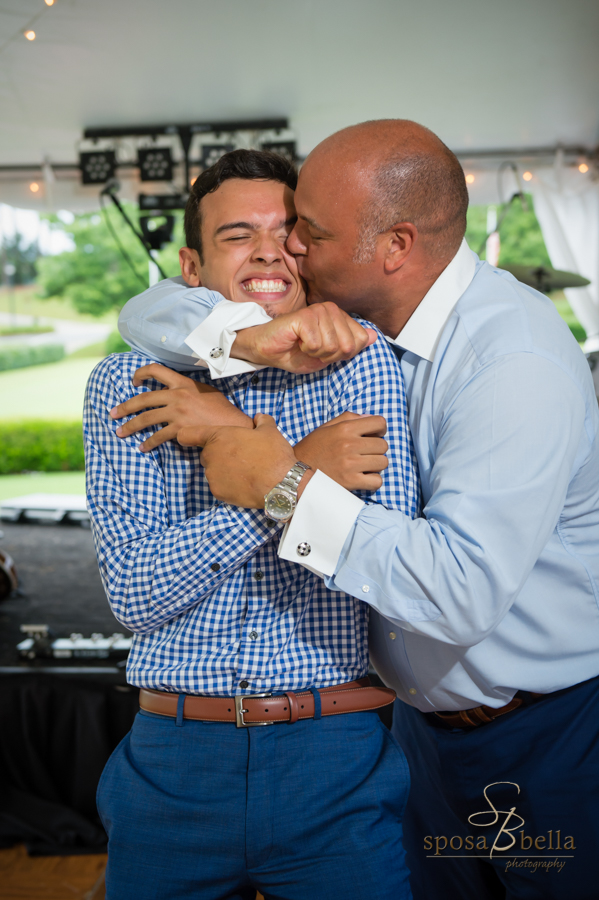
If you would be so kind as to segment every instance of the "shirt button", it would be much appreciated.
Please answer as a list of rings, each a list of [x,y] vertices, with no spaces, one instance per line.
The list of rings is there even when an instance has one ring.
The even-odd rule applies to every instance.
[[[414,695],[418,694],[416,689],[412,687],[412,688],[409,689],[409,694]]]
[[[306,542],[301,542],[297,547],[297,554],[302,557],[306,557],[310,554],[311,550],[311,546]]]
[[[391,640],[395,640],[396,638],[396,633],[392,631],[389,634],[389,636]]]
[[[257,580],[261,580],[264,576],[263,577],[263,572],[259,571],[258,571],[254,574],[254,578]]]
[[[161,342],[163,343],[167,341],[167,338],[164,334],[161,338]]]
[[[249,685],[249,682],[246,680],[244,680],[240,682],[239,686],[243,689],[247,689]]]
[[[362,587],[362,591],[365,593],[367,593],[371,590],[370,589],[369,585],[363,585]]]
[[[256,375],[251,378],[251,384],[253,385],[257,385],[259,382],[259,376]]]
[[[209,355],[211,359],[217,359],[222,357],[224,352],[222,348],[218,347],[214,348],[210,351]]]
[[[250,639],[253,641],[257,640],[259,636],[257,631],[251,631],[249,637],[250,635]]]
[[[220,564],[216,563],[212,563],[210,566],[211,570],[215,572],[218,572],[220,569]]]

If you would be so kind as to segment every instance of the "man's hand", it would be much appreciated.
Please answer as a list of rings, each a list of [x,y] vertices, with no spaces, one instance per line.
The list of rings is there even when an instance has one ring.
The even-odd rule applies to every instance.
[[[305,374],[317,371],[334,362],[352,358],[376,340],[376,332],[363,327],[332,302],[314,304],[291,313],[279,316],[269,323],[244,329],[238,332],[232,351],[232,356],[262,365],[271,366],[300,374]]]
[[[386,455],[388,444],[382,437],[387,431],[386,420],[380,416],[363,416],[350,412],[345,412],[308,435],[294,447],[296,459],[308,464],[314,469],[319,469],[348,490],[376,491],[382,486],[382,479],[378,472],[385,470],[389,464]]]
[[[164,442],[177,439],[180,430],[190,426],[235,426],[246,429],[253,428],[253,421],[228,401],[226,397],[214,387],[197,382],[160,364],[155,363],[139,368],[133,376],[133,386],[139,386],[147,379],[153,379],[165,385],[167,389],[141,393],[109,411],[112,419],[120,419],[132,415],[136,416],[116,429],[118,437],[124,438],[152,426],[165,423],[163,427],[140,445],[141,452],[148,452]]]
[[[236,506],[258,509],[264,507],[264,497],[287,473],[297,461],[292,448],[279,432],[272,416],[258,413],[254,418],[255,427],[252,432],[236,427],[198,427],[184,428],[179,432],[178,439],[183,446],[200,446],[204,448],[200,457],[210,489],[215,498]],[[312,473],[307,471],[300,483],[300,490],[304,487]]]

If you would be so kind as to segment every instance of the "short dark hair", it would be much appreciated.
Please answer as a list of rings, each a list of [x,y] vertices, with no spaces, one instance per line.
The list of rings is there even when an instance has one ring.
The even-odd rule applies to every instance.
[[[203,251],[201,229],[202,220],[200,203],[204,196],[217,190],[224,181],[234,178],[250,180],[275,181],[286,185],[295,192],[298,177],[296,168],[291,161],[271,151],[239,149],[224,154],[217,162],[198,176],[191,189],[184,216],[184,225],[186,246],[197,251],[203,264]]]
[[[374,250],[376,236],[385,232],[401,221],[414,223],[434,249],[435,255],[451,258],[458,250],[466,229],[466,215],[469,199],[463,170],[456,156],[439,140],[435,153],[420,152],[407,155],[393,152],[393,147],[375,172],[372,184],[372,195],[361,211],[359,240],[354,259],[358,262],[368,262]]]

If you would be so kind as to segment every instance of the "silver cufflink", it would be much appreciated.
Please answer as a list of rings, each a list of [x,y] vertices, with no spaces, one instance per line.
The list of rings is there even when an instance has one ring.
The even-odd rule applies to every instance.
[[[222,357],[224,352],[222,348],[214,348],[210,351],[209,355],[211,359],[217,359],[221,357]]]
[[[305,557],[309,555],[311,551],[311,546],[306,542],[301,542],[297,547],[297,554],[300,556]]]

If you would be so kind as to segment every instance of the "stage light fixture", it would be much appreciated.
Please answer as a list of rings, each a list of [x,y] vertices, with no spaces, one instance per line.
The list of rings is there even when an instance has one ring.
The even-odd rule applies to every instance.
[[[83,152],[79,154],[79,164],[81,172],[83,184],[102,184],[114,177],[116,166],[116,157],[114,151],[99,151]]]
[[[523,180],[527,182],[531,181],[533,177],[532,173],[529,171],[525,171],[522,176]]]
[[[153,251],[160,250],[166,244],[172,241],[175,218],[173,215],[163,215],[158,216],[148,215],[139,217],[140,228],[146,242]]]
[[[465,180],[467,184],[473,184],[475,180],[475,176],[470,173],[465,176]]]
[[[207,169],[213,165],[226,153],[235,149],[235,145],[231,143],[225,144],[203,144],[201,147],[201,156],[200,163],[203,170]]]
[[[586,174],[589,170],[589,166],[585,163],[583,162],[578,165],[578,169],[582,174]]]
[[[170,147],[155,147],[153,148],[143,148],[138,150],[138,164],[140,171],[140,177],[142,181],[172,181],[173,175],[173,161]]]
[[[29,31],[24,32],[24,35],[28,41],[33,41],[36,39],[36,35],[35,31],[31,30],[27,30]]]
[[[295,162],[297,158],[297,149],[295,141],[270,141],[261,143],[261,149],[275,153],[287,159],[291,162]]]
[[[185,193],[177,193],[173,194],[155,195],[143,194],[138,194],[139,211],[150,211],[154,213],[162,211],[177,209],[185,209],[189,194]]]
[[[38,183],[37,182],[34,182],[30,183],[29,188],[32,193],[36,193],[39,191],[40,187]]]

